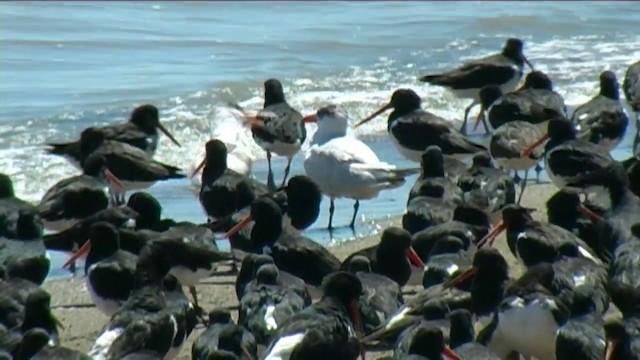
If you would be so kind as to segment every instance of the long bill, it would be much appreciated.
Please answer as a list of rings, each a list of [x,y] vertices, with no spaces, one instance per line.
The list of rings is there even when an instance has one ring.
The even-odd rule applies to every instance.
[[[540,138],[523,150],[521,154],[521,157],[527,157],[537,148],[543,144],[549,139],[549,135],[545,134]]]
[[[235,225],[229,230],[225,233],[224,238],[229,238],[235,235],[236,234],[249,224],[252,220],[252,219],[251,215],[247,215],[247,216]]]
[[[500,233],[506,229],[506,226],[503,220],[497,223],[492,230],[488,233],[476,244],[477,248],[481,248],[484,244],[488,242],[490,246],[492,245],[495,239]]]
[[[62,269],[67,268],[72,264],[78,259],[83,256],[87,255],[90,252],[91,248],[91,244],[90,240],[87,240],[77,252],[71,255],[69,259],[63,264]]]
[[[372,120],[379,115],[392,108],[393,107],[391,103],[388,103],[367,117],[356,124],[355,127],[358,127]]]
[[[421,269],[424,269],[425,265],[423,261],[419,256],[415,250],[414,251],[413,247],[409,247],[405,252],[405,254],[410,263],[415,266]]]
[[[204,158],[192,173],[191,176],[193,178],[195,176],[205,167],[206,163],[206,158]]]
[[[613,360],[613,355],[618,343],[618,341],[614,340],[607,340],[605,348],[605,353],[604,360]]]
[[[181,147],[181,145],[167,129],[160,123],[158,123],[157,126],[160,131],[165,135],[175,144],[180,147]]]
[[[475,124],[473,128],[473,131],[476,131],[480,124],[480,123],[484,121],[486,114],[485,115],[486,108],[485,110],[484,106],[481,106],[481,109],[477,116]]]
[[[303,118],[303,123],[316,123],[317,121],[317,115],[315,114],[310,114],[312,115],[308,115]]]
[[[363,327],[361,317],[360,309],[357,300],[353,300],[349,305],[348,310],[350,316],[356,332],[357,332],[359,338],[364,335],[363,331]],[[359,344],[361,359],[365,360],[365,351],[364,344],[359,340]]]
[[[105,168],[104,171],[104,175],[110,185],[118,191],[123,191],[124,189],[124,185],[121,180],[112,173],[109,169]]]
[[[586,207],[584,205],[580,204],[577,209],[580,214],[584,216],[590,220],[594,222],[601,222],[605,220],[599,215],[595,213]]]
[[[462,360],[462,357],[453,351],[449,346],[445,344],[442,350],[442,354],[446,356],[448,359],[453,360]]]
[[[456,277],[452,279],[451,279],[444,284],[443,285],[443,289],[447,289],[452,288],[469,279],[475,276],[477,272],[476,268],[472,267],[466,271]]]
[[[523,59],[526,64],[528,65],[531,70],[531,71],[535,71],[534,67],[533,66],[529,60],[528,60],[526,56],[523,55]]]

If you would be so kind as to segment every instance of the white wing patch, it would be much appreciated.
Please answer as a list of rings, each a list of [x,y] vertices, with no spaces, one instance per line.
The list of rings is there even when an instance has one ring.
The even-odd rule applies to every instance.
[[[265,322],[268,330],[276,330],[278,327],[277,323],[273,315],[273,314],[275,310],[275,306],[271,304],[267,306],[266,311],[264,317]]]
[[[299,333],[280,338],[274,345],[271,350],[266,356],[263,360],[288,360],[295,347],[304,339],[305,333]]]
[[[88,355],[92,357],[95,360],[105,360],[111,346],[116,339],[124,332],[124,328],[115,328],[102,333],[96,340],[91,350]]]

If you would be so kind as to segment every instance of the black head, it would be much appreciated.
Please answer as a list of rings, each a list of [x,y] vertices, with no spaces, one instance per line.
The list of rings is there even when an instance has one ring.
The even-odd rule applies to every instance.
[[[523,226],[528,222],[532,221],[531,213],[536,210],[522,207],[516,204],[509,204],[502,209],[502,217],[507,229],[518,229]]]
[[[350,304],[358,299],[362,294],[362,285],[359,279],[354,275],[350,273],[342,271],[338,271],[326,276],[322,283],[323,293],[323,297],[328,297],[336,299],[348,308]]]
[[[286,102],[282,83],[276,79],[269,79],[264,82],[264,95],[265,99],[264,106],[265,107],[272,105]]]
[[[102,175],[102,173],[106,166],[106,159],[103,155],[97,154],[92,154],[83,161],[82,165],[83,173],[88,176],[97,177]]]
[[[82,155],[86,157],[89,155],[101,145],[102,145],[105,140],[104,133],[98,128],[91,127],[82,131],[80,138],[80,146]]]
[[[576,138],[577,131],[575,127],[569,120],[564,118],[560,119],[557,118],[549,120],[548,124],[548,128],[547,132],[550,139],[555,142],[572,140]]]
[[[351,273],[361,272],[365,272],[369,273],[373,270],[371,270],[371,265],[370,261],[367,257],[359,255],[355,255],[357,256],[352,257],[349,262],[348,269]]]
[[[446,236],[437,240],[429,253],[429,257],[442,254],[454,254],[460,251],[465,250],[465,245],[462,240],[456,237],[452,236]]]
[[[612,320],[606,322],[604,325],[604,329],[606,342],[605,351],[605,360],[624,359],[631,359],[633,358],[630,346],[630,336],[624,324],[621,320]]]
[[[472,225],[481,226],[489,228],[491,224],[489,217],[485,211],[475,205],[466,203],[462,203],[455,208],[452,219],[463,223]]]
[[[474,155],[472,159],[472,167],[475,168],[492,168],[494,167],[491,156],[489,152],[483,151],[475,154]]]
[[[298,230],[306,229],[317,220],[320,210],[320,206],[322,199],[322,194],[318,186],[313,180],[306,176],[298,175],[289,179],[287,185],[284,189],[287,195],[287,214],[291,221],[291,225]]]
[[[473,267],[477,269],[478,272],[485,272],[485,271],[493,273],[508,274],[508,265],[505,259],[502,255],[497,249],[489,247],[484,247],[479,249],[475,254],[473,260]]]
[[[395,250],[402,251],[409,249],[412,243],[412,237],[410,233],[404,229],[397,227],[389,227],[383,231],[379,245],[379,248],[384,251],[391,251]]]
[[[139,215],[136,219],[136,228],[139,229],[148,228],[159,222],[161,220],[162,212],[162,207],[158,200],[150,194],[145,192],[134,192],[129,198],[127,202],[127,206],[135,211]]]
[[[439,146],[435,145],[431,145],[424,151],[421,157],[421,164],[423,177],[445,177],[444,158],[441,150]]]
[[[216,169],[221,169],[223,170],[227,168],[227,158],[228,150],[225,144],[221,141],[217,139],[213,139],[208,141],[205,146],[206,154],[206,167],[210,167]]]
[[[611,298],[611,300],[621,312],[624,317],[637,317],[640,313],[640,290],[632,286],[619,281],[611,280],[607,286],[607,291]]]
[[[600,74],[600,94],[607,97],[615,100],[619,100],[619,85],[616,76],[613,72],[609,71],[605,71]]]
[[[42,237],[43,229],[43,225],[41,220],[39,216],[36,211],[23,209],[18,212],[19,213],[16,226],[16,238],[20,240],[28,240],[37,239]]]
[[[513,59],[520,59],[524,56],[523,53],[524,44],[522,40],[517,38],[508,38],[505,43],[502,50],[503,55]]]
[[[572,227],[575,223],[579,216],[578,208],[581,204],[578,194],[564,190],[560,190],[550,197],[546,203],[548,221],[553,224],[563,227],[563,228]]]
[[[89,230],[89,240],[91,243],[91,249],[87,259],[89,263],[89,257],[98,257],[98,259],[102,259],[111,255],[120,249],[118,230],[111,224],[105,221],[94,223]]]
[[[397,112],[402,113],[408,113],[417,109],[421,107],[421,99],[419,95],[414,91],[410,89],[399,89],[395,90],[391,97],[390,104]]]
[[[282,225],[283,215],[281,209],[273,200],[267,197],[260,197],[253,201],[251,205],[251,217],[254,221],[254,225],[251,231],[251,239],[259,246],[269,245],[276,241],[281,234],[283,229],[283,223]]]
[[[23,334],[22,341],[20,345],[19,351],[17,359],[30,359],[47,345],[50,339],[49,333],[45,330],[41,328],[32,328]]]
[[[480,103],[482,107],[483,111],[485,111],[491,107],[503,94],[499,86],[495,85],[486,85],[480,89],[479,93]]]
[[[466,343],[472,342],[475,336],[472,315],[470,311],[466,309],[457,309],[452,311],[449,317],[451,323],[449,341],[450,339],[450,347],[455,348]]]
[[[229,311],[225,309],[215,309],[211,311],[210,311],[208,315],[208,319],[211,325],[212,324],[228,324],[232,323],[232,320],[231,315]]]
[[[256,276],[256,281],[261,284],[276,285],[278,281],[279,272],[277,267],[273,264],[264,264],[257,269]]]
[[[148,133],[153,133],[158,126],[160,122],[159,117],[159,113],[158,108],[153,105],[149,104],[145,104],[137,107],[132,111],[129,121],[133,123],[145,132]]]
[[[430,327],[423,325],[416,329],[411,340],[408,353],[416,355],[420,355],[430,359],[436,359],[443,358],[441,354],[445,344],[443,335],[441,330],[435,327]]]
[[[155,284],[161,284],[164,279],[169,272],[173,263],[172,257],[168,249],[164,246],[162,241],[155,241],[143,247],[138,256],[136,267],[134,283],[134,288],[140,288],[146,285]]]
[[[218,348],[224,351],[225,350],[237,354],[243,353],[242,340],[244,333],[243,327],[239,326],[233,326],[229,327],[225,327],[220,333],[218,343]]]
[[[51,298],[50,294],[45,291],[37,291],[30,293],[26,301],[24,313],[24,321],[22,325],[22,332],[38,327],[42,327],[49,331],[55,330],[56,326],[56,322],[53,317],[50,306]]]
[[[9,198],[13,198],[15,195],[13,185],[13,183],[11,179],[8,175],[1,173],[0,174],[0,199]]]
[[[533,71],[526,74],[524,85],[523,83],[523,88],[536,89],[549,90],[553,90],[553,85],[551,79],[544,73],[540,71]]]

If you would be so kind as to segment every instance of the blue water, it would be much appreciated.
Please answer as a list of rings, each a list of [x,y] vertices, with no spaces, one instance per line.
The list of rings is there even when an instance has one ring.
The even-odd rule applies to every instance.
[[[576,106],[597,93],[597,75],[608,68],[622,79],[627,66],[640,58],[640,43],[636,2],[587,3],[583,2],[387,2],[237,2],[86,2],[66,2],[0,2],[0,170],[13,177],[18,195],[35,202],[57,181],[76,172],[63,159],[43,154],[42,143],[76,138],[84,127],[124,120],[135,105],[150,102],[160,107],[162,120],[184,146],[178,149],[163,137],[156,158],[189,169],[200,159],[204,142],[222,121],[218,111],[225,100],[237,101],[251,110],[261,107],[262,81],[273,76],[283,81],[290,103],[307,114],[326,102],[340,103],[348,110],[354,122],[387,101],[393,89],[410,86],[424,98],[424,108],[458,123],[466,103],[444,90],[415,82],[417,75],[455,66],[465,59],[498,51],[506,37],[515,36],[525,39],[525,53],[537,68],[548,73],[569,105]],[[205,219],[188,180],[158,184],[150,190],[163,203],[166,215],[195,222]],[[402,213],[410,180],[404,188],[383,193],[378,199],[362,203],[358,235],[369,234],[379,228],[373,220]],[[410,165],[397,154],[386,139],[384,120],[356,129],[384,160],[404,166]],[[306,234],[323,243],[353,237],[348,229],[338,229],[331,238],[326,231],[328,201],[324,205],[320,218]],[[344,200],[337,203],[336,224],[347,224],[350,218],[353,202]],[[258,160],[265,156],[245,132],[247,148]],[[263,159],[253,166],[258,179],[267,178]],[[630,152],[629,139],[613,154],[619,158]],[[294,173],[303,173],[300,155],[294,163]],[[284,162],[277,160],[276,178],[280,177]]]

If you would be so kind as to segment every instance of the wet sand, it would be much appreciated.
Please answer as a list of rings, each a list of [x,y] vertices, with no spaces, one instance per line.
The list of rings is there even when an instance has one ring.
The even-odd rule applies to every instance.
[[[42,285],[52,296],[52,306],[55,314],[65,327],[60,331],[62,344],[68,347],[82,351],[88,352],[103,326],[108,322],[108,318],[97,310],[92,304],[84,284],[84,278],[79,276],[75,278],[49,281]],[[200,304],[206,311],[219,307],[223,307],[235,310],[238,304],[234,290],[235,276],[218,276],[208,279],[198,287],[198,292]],[[529,185],[523,198],[522,206],[538,209],[533,215],[537,219],[546,221],[546,211],[545,202],[556,190],[554,185]],[[377,235],[339,244],[330,248],[338,258],[343,259],[356,250],[376,244],[380,236]],[[522,271],[522,266],[518,264],[509,251],[503,234],[495,244],[507,259],[511,267],[512,276],[518,276]],[[189,337],[177,359],[183,360],[191,358],[191,345],[203,330],[201,324]],[[383,228],[392,225],[400,226],[400,216],[379,223]],[[367,352],[367,359],[377,359],[390,354],[390,352]],[[237,311],[231,311],[235,318]]]

